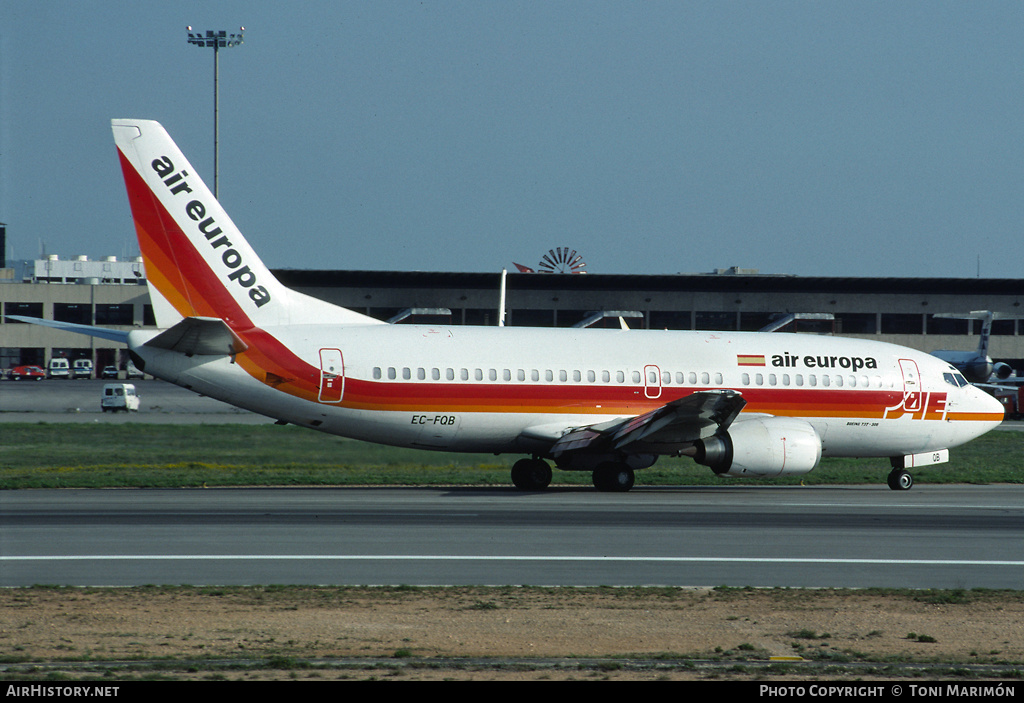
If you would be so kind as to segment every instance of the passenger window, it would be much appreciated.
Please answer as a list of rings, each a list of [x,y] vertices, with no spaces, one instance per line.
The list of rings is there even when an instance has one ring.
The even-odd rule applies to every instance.
[[[621,384],[625,382],[625,376],[623,371],[617,371],[616,374],[616,382]]]
[[[397,377],[397,373],[395,368],[393,367],[389,367],[388,370],[388,379],[391,380],[395,380]]]
[[[373,372],[373,379],[378,380],[382,378],[382,369],[379,367],[374,367]]]

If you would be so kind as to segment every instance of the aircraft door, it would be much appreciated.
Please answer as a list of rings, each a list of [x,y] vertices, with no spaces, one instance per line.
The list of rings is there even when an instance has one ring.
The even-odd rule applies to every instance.
[[[660,398],[662,392],[661,379],[661,373],[659,367],[655,365],[646,365],[644,368],[644,375],[645,397],[652,399]]]
[[[923,391],[919,371],[916,362],[908,359],[900,359],[899,362],[903,378],[904,390],[903,409],[908,412],[913,413],[919,412],[922,408],[922,403]]]
[[[331,403],[337,403],[342,400],[344,389],[344,366],[342,353],[339,349],[323,348],[320,352],[321,378],[319,398],[320,402]]]

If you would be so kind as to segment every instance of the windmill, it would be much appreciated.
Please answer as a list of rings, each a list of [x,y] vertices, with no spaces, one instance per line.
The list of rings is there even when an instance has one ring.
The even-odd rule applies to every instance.
[[[543,255],[536,270],[517,263],[513,263],[521,273],[559,273],[582,274],[587,272],[583,270],[586,265],[581,255],[568,247],[556,247]]]

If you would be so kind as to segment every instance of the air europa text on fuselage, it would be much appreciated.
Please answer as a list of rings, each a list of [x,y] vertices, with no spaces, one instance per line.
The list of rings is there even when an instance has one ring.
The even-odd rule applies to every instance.
[[[856,371],[862,369],[878,369],[877,360],[873,357],[857,357],[822,355],[808,355],[800,356],[787,353],[774,355],[771,358],[771,366],[776,367],[794,368],[802,365],[807,368],[838,368]]]
[[[185,211],[189,218],[198,224],[198,230],[215,250],[223,249],[220,253],[222,262],[230,271],[226,277],[248,291],[248,295],[258,308],[271,301],[270,293],[262,286],[257,284],[257,277],[243,261],[241,254],[233,247],[232,243],[217,224],[212,216],[207,216],[206,206],[200,200],[192,199],[185,206]],[[151,166],[167,187],[172,195],[193,192],[184,178],[189,175],[186,170],[175,173],[175,166],[166,155],[152,161]]]

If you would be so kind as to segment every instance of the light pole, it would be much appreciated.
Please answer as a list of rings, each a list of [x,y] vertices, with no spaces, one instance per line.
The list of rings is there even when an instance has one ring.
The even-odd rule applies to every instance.
[[[192,27],[188,26],[188,43],[201,47],[212,47],[214,51],[214,187],[214,196],[218,198],[219,124],[219,49],[233,47],[243,43],[244,33],[244,27],[240,27],[239,34],[228,34],[223,30],[217,31],[207,30],[204,36],[198,32],[193,34]]]

